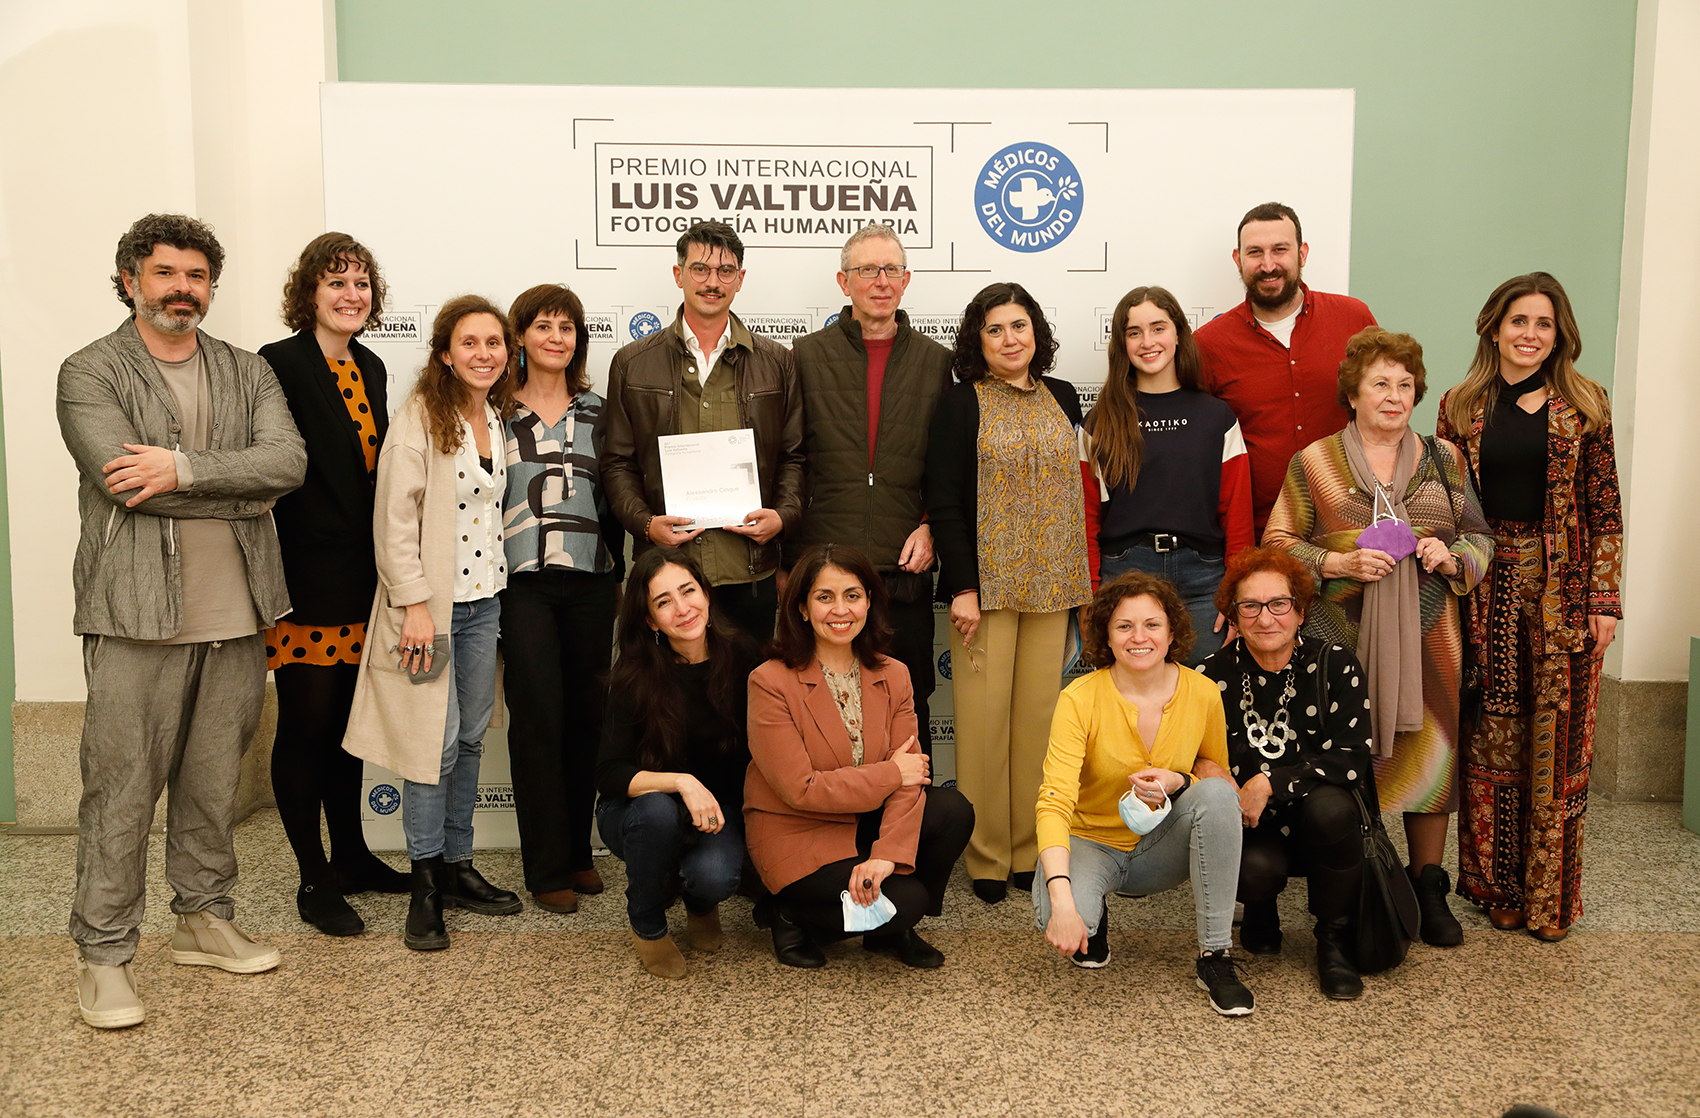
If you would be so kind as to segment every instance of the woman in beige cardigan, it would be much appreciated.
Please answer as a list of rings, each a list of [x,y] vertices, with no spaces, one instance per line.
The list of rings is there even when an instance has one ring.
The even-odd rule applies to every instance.
[[[472,866],[472,823],[484,733],[493,709],[500,604],[496,594],[506,584],[501,502],[506,482],[500,423],[513,411],[509,362],[514,349],[510,326],[501,311],[480,296],[462,296],[446,303],[435,318],[429,358],[411,394],[393,420],[377,469],[374,540],[379,579],[344,748],[403,777],[403,822],[412,870],[412,896],[403,941],[414,950],[443,949],[449,944],[441,912],[445,904],[497,915],[520,911],[518,896],[487,883]]]

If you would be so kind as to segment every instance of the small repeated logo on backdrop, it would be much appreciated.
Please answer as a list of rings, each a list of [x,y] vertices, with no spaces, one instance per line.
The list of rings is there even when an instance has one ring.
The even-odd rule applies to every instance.
[[[615,315],[611,312],[585,312],[585,323],[587,336],[590,341],[612,343],[615,339]]]
[[[632,340],[639,340],[652,334],[662,327],[661,319],[653,313],[648,311],[639,311],[633,315],[629,321],[628,327]]]
[[[834,312],[830,315],[829,315],[823,324],[823,328],[832,326],[840,319],[840,312]]]
[[[762,335],[788,348],[797,338],[813,332],[812,317],[805,314],[749,314],[741,317],[741,321],[752,333]]]
[[[931,716],[929,720],[929,732],[932,745],[954,744],[954,718],[949,716]]]
[[[377,784],[372,789],[369,795],[369,805],[376,814],[384,816],[392,814],[400,808],[402,800],[399,790],[390,784]]]
[[[1075,384],[1083,414],[1090,412],[1099,397],[1102,387],[1102,382],[1094,385],[1087,385]]]
[[[513,792],[511,784],[481,784],[478,789],[475,804],[475,811],[514,811]]]
[[[946,680],[950,680],[952,675],[951,653],[948,649],[940,654],[937,659],[937,667],[939,676]]]
[[[1041,252],[1060,243],[1077,227],[1083,204],[1083,188],[1078,170],[1066,155],[1049,145],[1032,141],[1010,145],[989,158],[977,179],[974,200],[976,214],[987,235],[1004,247],[1021,252]]]
[[[361,335],[361,342],[386,342],[422,344],[422,316],[415,312],[398,312],[385,310],[383,322],[367,326]]]
[[[948,348],[953,348],[962,317],[962,313],[958,312],[953,314],[912,313],[909,317],[909,324],[915,331]]]

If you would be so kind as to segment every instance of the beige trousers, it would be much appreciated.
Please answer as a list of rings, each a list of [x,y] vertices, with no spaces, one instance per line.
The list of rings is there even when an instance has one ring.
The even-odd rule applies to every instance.
[[[952,669],[957,785],[975,807],[976,824],[964,858],[971,878],[1002,881],[1012,872],[1032,872],[1037,858],[1035,810],[1055,704],[1059,694],[1069,612],[1031,613],[1002,609],[983,612],[972,645],[966,648],[959,633],[952,629]]]

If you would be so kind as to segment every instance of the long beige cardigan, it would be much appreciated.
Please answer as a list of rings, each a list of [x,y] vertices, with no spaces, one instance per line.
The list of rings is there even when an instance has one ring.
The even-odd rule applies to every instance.
[[[455,456],[438,452],[427,430],[422,403],[414,392],[395,415],[378,462],[374,512],[374,544],[379,583],[368,622],[354,700],[342,747],[352,755],[374,762],[415,783],[435,785],[439,781],[447,712],[449,674],[446,670],[430,683],[414,683],[397,667],[399,639],[407,605],[425,602],[437,634],[449,633],[453,603],[456,496]]]

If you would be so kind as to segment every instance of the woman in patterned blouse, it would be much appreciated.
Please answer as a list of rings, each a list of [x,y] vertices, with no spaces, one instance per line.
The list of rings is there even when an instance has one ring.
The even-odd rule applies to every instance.
[[[953,369],[959,383],[941,397],[930,429],[926,479],[928,512],[942,569],[937,596],[950,605],[956,784],[975,806],[977,826],[965,858],[976,896],[992,905],[1005,899],[1008,879],[1030,890],[1038,853],[1033,804],[1037,795],[1064,663],[1069,611],[1088,602],[1097,583],[1098,501],[1082,472],[1080,399],[1072,383],[1045,375],[1053,368],[1057,344],[1039,305],[1019,283],[995,283],[979,292],[967,307],[957,335]]]
[[[889,918],[863,936],[864,949],[893,954],[909,968],[939,968],[944,956],[913,931],[922,916],[941,913],[945,886],[973,826],[974,810],[955,789],[928,788],[930,760],[921,749],[908,669],[884,653],[890,641],[886,591],[872,563],[857,549],[830,544],[806,549],[792,569],[780,602],[773,655],[750,675],[748,717],[751,763],[745,783],[744,813],[750,859],[774,897],[757,907],[757,925],[771,924],[776,959],[787,966],[816,969],[826,963],[818,942],[842,937],[853,905],[890,901]]]

